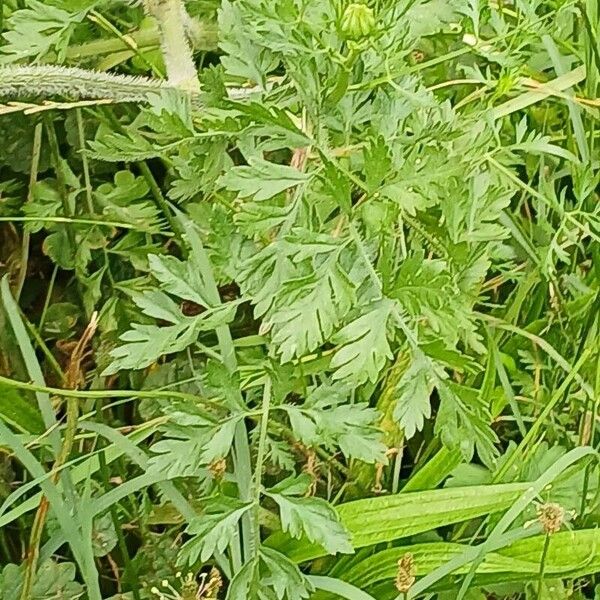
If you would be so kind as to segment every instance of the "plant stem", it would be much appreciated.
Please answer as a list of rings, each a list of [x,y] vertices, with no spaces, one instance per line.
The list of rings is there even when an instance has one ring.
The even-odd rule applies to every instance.
[[[4,384],[17,389],[21,389],[36,392],[42,392],[58,396],[69,398],[84,398],[91,399],[114,398],[177,398],[191,402],[198,405],[199,401],[208,406],[222,409],[222,405],[196,395],[188,393],[176,391],[158,390],[115,390],[111,389],[93,390],[81,390],[60,388],[56,388],[17,380],[2,376],[0,376],[0,384]],[[203,411],[201,413],[204,418],[214,421],[214,419],[210,413]],[[201,411],[201,408],[196,409]]]
[[[64,375],[60,366],[60,365],[45,342],[40,332],[32,322],[27,318],[26,314],[20,311],[21,318],[26,328],[30,334],[48,362],[49,366],[59,378],[61,382],[64,380]]]
[[[191,92],[199,92],[199,85],[196,68],[182,18],[185,10],[180,0],[157,0],[151,3],[150,11],[157,20],[159,27],[162,53],[166,68],[168,81],[172,85]]]
[[[141,52],[139,47],[130,36],[122,34],[106,17],[92,9],[88,15],[88,19],[95,23],[108,32],[113,34],[125,44],[127,48],[133,52],[157,77],[162,78],[163,74],[150,62],[146,58],[143,52]]]
[[[64,215],[68,217],[74,216],[73,212],[69,203],[66,180],[63,166],[61,162],[60,149],[54,123],[47,114],[45,122],[49,145],[50,149],[50,153],[56,177],[59,194],[62,202],[63,210]],[[66,226],[66,232],[72,252],[75,252],[76,246],[75,237],[71,228]]]
[[[58,271],[58,267],[59,266],[55,265],[52,273],[50,281],[48,286],[47,291],[38,326],[38,330],[42,333],[45,322],[46,315],[48,310],[54,288],[55,283]]]
[[[550,541],[550,534],[546,533],[544,544],[541,557],[540,565],[538,586],[537,595],[537,600],[542,600],[543,594],[543,584],[544,580],[545,564],[549,547]]]
[[[29,184],[26,202],[28,204],[33,201],[34,188],[37,181],[42,139],[43,125],[41,122],[36,125],[34,132],[32,155],[29,180]],[[18,303],[27,273],[30,241],[30,233],[24,228],[21,251],[21,263],[15,293],[15,300]]]
[[[79,45],[69,47],[66,53],[67,60],[78,60],[131,50],[133,45],[140,50],[156,48],[160,46],[160,35],[157,27],[137,31],[118,38],[104,39],[98,39]],[[191,41],[194,49],[201,51],[216,51],[218,42],[218,30],[216,26],[208,23],[198,22],[192,30]]]
[[[242,419],[237,425],[234,437],[234,475],[238,485],[238,494],[242,502],[248,502],[252,499],[251,476],[251,462],[250,451],[245,423]],[[186,226],[187,237],[194,250],[206,288],[208,299],[212,306],[217,306],[222,303],[210,261],[208,255],[196,230],[192,224],[188,222]],[[253,542],[256,538],[255,530],[260,526],[246,513],[242,519],[242,536],[244,556],[240,557],[240,546],[234,541],[230,546],[234,574],[241,568],[242,560],[247,561],[253,557]],[[229,327],[225,325],[217,328],[216,332],[223,364],[232,377],[236,376],[238,369],[234,343]],[[237,401],[241,406],[244,402],[241,389],[238,389]]]
[[[84,127],[81,108],[75,110],[78,132],[79,142],[83,171],[85,187],[87,207],[90,215],[93,216],[94,212],[92,193],[92,187],[88,160],[85,145],[85,136]]]
[[[145,161],[139,161],[137,165],[150,188],[152,195],[157,206],[161,211],[167,220],[178,240],[183,254],[187,255],[186,245],[184,241],[184,230],[180,223],[175,217],[159,186],[150,169]]]
[[[260,529],[258,525],[260,516],[260,507],[262,471],[266,454],[266,445],[271,397],[271,378],[267,376],[263,392],[258,448],[254,474],[254,497],[255,507],[254,505],[256,527],[254,533],[254,545],[253,552],[256,561],[258,558],[258,549],[260,545]]]

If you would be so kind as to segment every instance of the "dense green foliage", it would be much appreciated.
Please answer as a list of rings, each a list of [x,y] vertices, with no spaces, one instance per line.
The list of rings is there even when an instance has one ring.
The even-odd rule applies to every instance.
[[[595,0],[146,0],[3,0],[0,54],[0,270],[0,596],[3,600],[84,599],[372,600],[599,599],[600,591],[600,491],[597,455],[600,390],[600,163],[596,131],[600,107],[600,11]]]

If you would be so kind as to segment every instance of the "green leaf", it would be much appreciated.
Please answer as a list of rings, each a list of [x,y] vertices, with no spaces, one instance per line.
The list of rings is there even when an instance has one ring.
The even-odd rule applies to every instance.
[[[59,56],[64,56],[75,24],[82,21],[85,17],[85,12],[70,13],[56,6],[36,0],[28,0],[27,7],[13,12],[5,26],[6,30],[3,35],[6,42],[2,47],[3,56],[0,62],[15,62],[28,57],[39,59],[45,56],[51,50],[55,50]]]
[[[238,4],[226,0],[221,3],[219,14],[219,46],[226,55],[220,60],[228,73],[256,83],[263,87],[266,83],[266,74],[277,65],[278,59],[266,48],[256,44],[256,32],[246,18]]]
[[[498,452],[495,445],[498,441],[496,434],[489,426],[491,418],[488,408],[482,404],[476,391],[449,381],[438,381],[437,387],[441,402],[436,422],[436,432],[450,449],[459,449],[467,461],[471,460],[475,447],[481,459],[486,465],[493,465]]]
[[[291,280],[285,283],[277,298],[278,308],[273,311],[264,322],[263,329],[271,327],[273,343],[278,347],[283,363],[295,357],[300,357],[315,350],[330,338],[335,328],[350,309],[355,301],[354,286],[334,256],[319,270],[305,277]]]
[[[307,539],[323,548],[328,554],[345,553],[352,553],[353,549],[347,531],[340,522],[335,510],[324,500],[310,497],[298,498],[270,492],[264,492],[279,505],[282,530],[289,533],[292,538],[299,538],[304,535]]]
[[[390,172],[392,165],[385,140],[381,135],[376,138],[371,139],[368,146],[364,151],[364,168],[366,177],[367,192],[372,195],[381,185],[386,178],[390,176]]]
[[[156,157],[162,155],[162,150],[154,145],[145,137],[139,133],[130,129],[125,134],[112,131],[104,131],[101,129],[95,140],[89,143],[91,154],[96,159],[109,162],[118,162],[125,161],[130,162],[144,160]]]
[[[157,290],[147,290],[142,292],[128,291],[128,293],[136,305],[148,316],[175,324],[179,323],[182,318],[181,308],[166,294]]]
[[[115,547],[118,541],[118,538],[110,514],[105,514],[94,519],[92,534],[92,540],[94,556],[101,557],[108,555]]]
[[[21,392],[4,384],[0,384],[0,418],[20,430],[26,432],[38,435],[44,431],[44,424],[39,412],[30,401],[23,396]]]
[[[227,591],[226,600],[246,600],[250,597],[251,587],[256,583],[257,577],[257,564],[253,561],[249,561],[236,573],[231,582]]]
[[[385,197],[398,204],[399,207],[411,216],[415,216],[418,211],[422,211],[434,205],[434,201],[414,186],[413,186],[401,182],[397,183],[390,183],[383,186],[380,193]]]
[[[51,560],[46,560],[39,566],[33,585],[31,600],[50,600],[54,598],[79,598],[83,593],[83,586],[75,581],[76,571],[75,564],[68,562],[59,564]],[[19,600],[22,586],[23,571],[22,567],[14,564],[6,564],[0,575],[0,594],[3,600]]]
[[[232,508],[223,503],[219,506],[215,502],[209,506],[204,514],[191,522],[185,532],[193,537],[181,547],[181,560],[193,565],[198,559],[205,562],[217,552],[223,552],[228,545],[234,540],[238,533],[238,524],[243,515],[252,508],[252,503]]]
[[[263,585],[271,586],[274,590],[278,600],[285,598],[292,600],[305,598],[309,597],[314,588],[306,577],[299,569],[297,565],[282,554],[268,547],[262,546],[260,549],[260,556],[265,568],[269,574],[260,578]]]
[[[301,496],[306,494],[310,488],[311,480],[310,476],[306,473],[303,473],[299,475],[291,475],[280,481],[269,489],[270,492],[287,496]]]
[[[292,119],[289,112],[275,105],[268,105],[255,102],[235,104],[235,110],[250,119],[254,124],[246,128],[243,133],[267,140],[260,143],[260,147],[265,150],[272,150],[282,148],[302,148],[308,146],[311,141],[297,126]]]
[[[123,223],[129,223],[140,229],[149,230],[157,230],[162,222],[161,215],[154,203],[144,200],[149,195],[149,187],[145,179],[141,176],[136,177],[128,170],[117,172],[114,176],[114,182],[102,184],[95,190],[94,197],[102,208],[102,212],[107,220]]]
[[[205,445],[201,457],[202,463],[210,463],[216,460],[227,456],[231,449],[236,428],[242,416],[238,418],[230,419],[215,428],[212,433],[209,440]]]
[[[367,307],[368,311],[344,327],[332,337],[332,342],[342,346],[333,357],[331,364],[331,368],[335,369],[334,379],[360,384],[366,381],[376,382],[379,375],[387,360],[393,357],[387,336],[387,323],[394,305],[393,300],[383,299],[373,303]]]
[[[270,310],[283,284],[294,277],[297,271],[292,261],[290,248],[284,241],[275,241],[242,262],[237,279],[243,292],[252,302],[255,306],[254,313],[256,317],[261,317]]]
[[[310,179],[311,175],[302,172],[290,166],[278,164],[254,157],[249,159],[249,166],[240,166],[231,168],[221,179],[221,183],[226,189],[237,192],[241,198],[253,197],[257,201],[266,200],[286,190],[306,182]]]
[[[209,306],[206,296],[205,285],[202,279],[201,273],[194,261],[190,260],[184,262],[172,256],[149,255],[148,257],[151,273],[160,283],[163,290],[180,298],[191,301],[203,306]]]
[[[375,600],[375,598],[369,594],[344,581],[332,577],[312,575],[313,576],[309,576],[309,580],[317,589],[335,594],[338,597],[345,598],[348,600]]]
[[[351,189],[351,185],[347,176],[341,172],[337,165],[324,154],[320,153],[321,160],[323,164],[323,169],[320,175],[326,192],[331,196],[345,213],[349,213],[352,206]]]
[[[187,317],[181,316],[176,324],[164,327],[133,323],[131,329],[122,334],[119,339],[126,343],[110,351],[110,355],[113,359],[109,366],[103,371],[103,375],[109,375],[125,369],[142,369],[152,364],[160,357],[166,354],[171,354],[183,350],[196,341],[199,332],[212,330],[228,323],[233,319],[236,311],[236,304],[230,303],[206,311],[195,317]],[[164,309],[155,305],[150,309],[146,307],[145,311],[149,310],[155,314],[161,314]]]
[[[356,549],[366,546],[392,541],[436,529],[441,526],[457,523],[506,509],[514,503],[528,487],[529,483],[517,483],[422,491],[358,500],[336,506],[341,523],[350,533],[352,546]],[[323,556],[323,550],[305,539],[296,540],[277,532],[268,538],[267,545],[276,549],[298,563]]]
[[[380,551],[354,565],[344,573],[344,580],[362,588],[367,588],[377,584],[392,581],[397,571],[397,562],[407,551],[413,555],[417,571],[420,576],[426,575],[457,557],[463,555],[468,546],[464,544],[436,542],[401,546],[396,548]],[[553,535],[551,541],[545,563],[545,572],[549,577],[556,576],[573,578],[596,572],[600,567],[599,532],[596,528],[577,531],[564,531]],[[483,563],[478,567],[475,583],[491,585],[495,583],[504,583],[522,581],[527,582],[535,579],[539,572],[539,565],[545,539],[544,535],[538,535],[514,542],[505,548],[487,554]],[[466,564],[455,571],[455,575],[468,573],[471,566]],[[437,589],[452,589],[452,581],[447,581]],[[568,553],[562,551],[566,544],[570,548]]]
[[[379,411],[369,407],[367,403],[358,402],[353,404],[348,403],[349,390],[343,389],[339,384],[334,386],[323,385],[311,391],[303,405],[281,405],[289,417],[293,432],[303,444],[310,447],[320,444],[333,449],[337,445],[347,458],[355,458],[368,463],[386,463],[385,453],[387,448],[382,440],[382,432],[376,425],[380,418]]]
[[[405,438],[410,440],[416,432],[422,430],[425,420],[431,416],[430,396],[433,388],[431,379],[430,366],[421,353],[415,355],[409,368],[397,384],[395,392],[396,398],[396,404],[393,414],[394,418],[403,429]]]

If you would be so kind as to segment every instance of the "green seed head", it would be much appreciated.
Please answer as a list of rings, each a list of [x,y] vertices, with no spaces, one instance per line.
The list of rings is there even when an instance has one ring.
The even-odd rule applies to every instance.
[[[342,33],[349,39],[360,39],[368,36],[375,30],[375,17],[372,9],[365,4],[361,3],[351,3],[346,8],[342,16],[340,25]]]

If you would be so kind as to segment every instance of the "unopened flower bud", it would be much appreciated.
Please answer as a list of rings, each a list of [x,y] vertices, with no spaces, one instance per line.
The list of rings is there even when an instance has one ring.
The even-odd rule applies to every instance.
[[[369,36],[375,29],[376,23],[374,14],[372,9],[365,4],[361,3],[351,3],[346,8],[342,16],[340,25],[342,33],[348,38],[353,39],[359,39]]]

